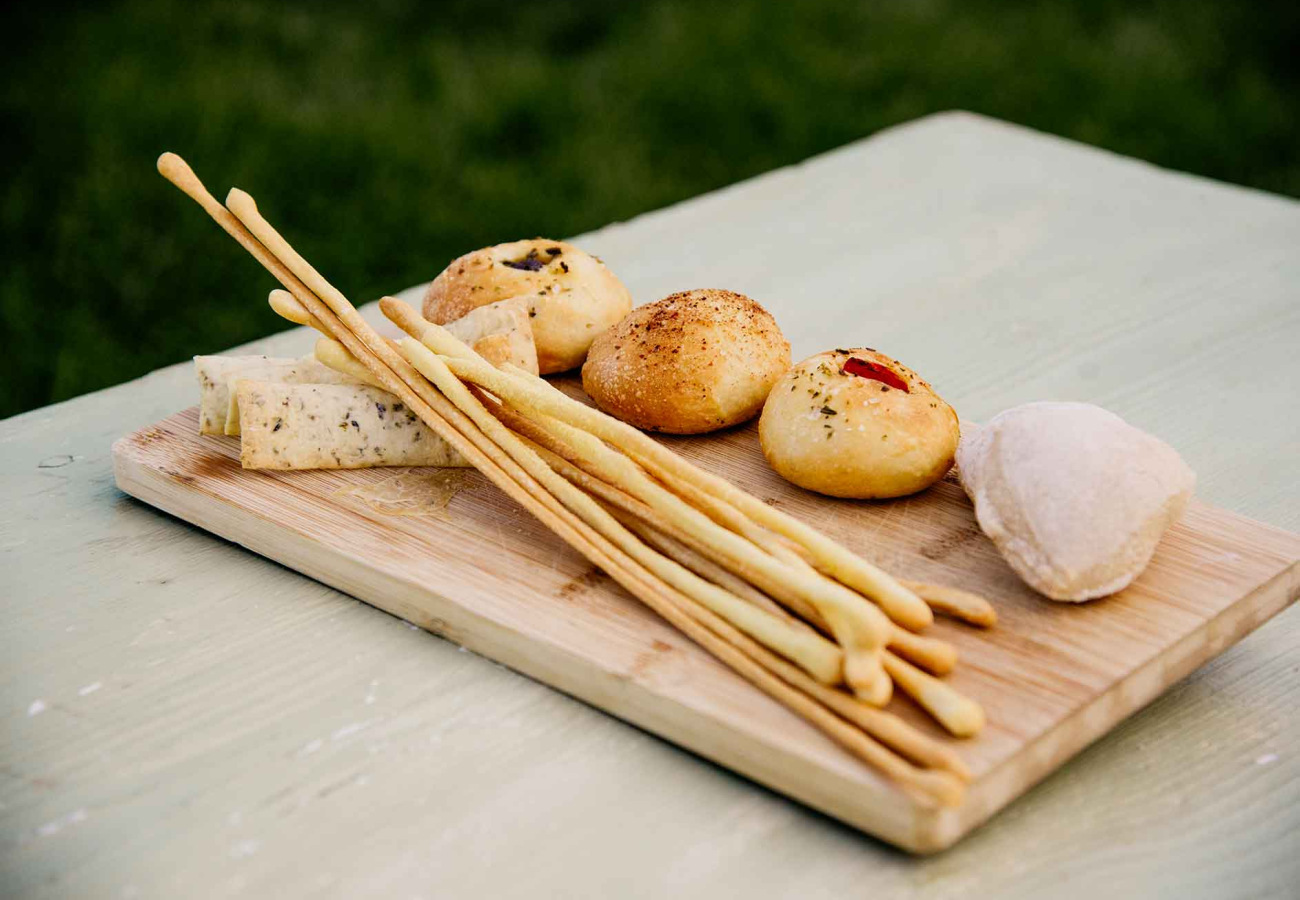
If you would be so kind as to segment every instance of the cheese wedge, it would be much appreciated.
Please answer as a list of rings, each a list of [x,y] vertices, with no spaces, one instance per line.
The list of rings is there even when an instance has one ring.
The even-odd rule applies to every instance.
[[[465,460],[392,394],[370,386],[350,384],[297,384],[239,379],[236,385],[241,430],[241,464],[248,469],[340,469],[382,466],[468,466]]]

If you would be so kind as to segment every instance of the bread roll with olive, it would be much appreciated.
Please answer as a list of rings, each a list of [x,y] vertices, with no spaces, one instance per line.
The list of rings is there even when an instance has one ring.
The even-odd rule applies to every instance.
[[[680,292],[638,308],[595,340],[582,371],[584,389],[602,410],[639,428],[667,433],[692,434],[713,431],[746,421],[758,413],[771,387],[790,364],[790,347],[770,313],[747,296],[726,290],[704,289]]]
[[[441,325],[461,318],[475,308],[506,299],[519,297],[527,301],[541,374],[565,371],[580,366],[594,338],[624,317],[631,308],[631,295],[623,284],[599,259],[565,242],[539,238],[495,245],[469,253],[452,262],[428,287],[423,304],[424,318]]]
[[[939,481],[951,467],[961,434],[957,414],[913,370],[871,348],[836,349],[810,357],[795,366],[774,386],[766,402],[758,428],[763,453],[774,470],[797,486],[835,497],[862,499],[892,498],[914,493]]]

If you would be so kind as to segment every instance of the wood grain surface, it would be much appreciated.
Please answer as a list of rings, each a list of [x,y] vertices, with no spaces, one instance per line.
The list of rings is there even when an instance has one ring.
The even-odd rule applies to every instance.
[[[1300,537],[1197,503],[1165,537],[1146,572],[1129,588],[1103,601],[1085,604],[1047,603],[1019,581],[981,532],[955,475],[915,497],[880,503],[837,501],[795,488],[775,475],[761,457],[754,424],[709,436],[661,439],[693,462],[810,523],[900,577],[959,586],[994,599],[1000,624],[987,632],[943,621],[929,632],[957,645],[961,662],[949,682],[984,706],[990,723],[976,740],[945,740],[959,748],[975,776],[966,802],[955,811],[923,807],[666,625],[478,474],[429,469],[259,472],[240,468],[238,440],[200,435],[193,408],[126,437],[113,447],[117,485],[129,494],[624,718],[899,846],[919,853],[944,849],[1163,690],[1278,612],[1300,593]],[[901,696],[890,707],[941,739],[943,732]],[[418,494],[420,482],[429,484],[427,506],[393,506],[391,496]],[[581,397],[577,380],[552,382]]]
[[[124,495],[114,485],[111,444],[196,402],[192,365],[179,363],[136,381],[0,423],[0,854],[0,895],[27,897],[675,897],[1164,898],[1289,898],[1300,881],[1300,716],[1300,607],[1293,606],[1164,693],[944,854],[907,855],[589,706]],[[723,286],[750,293],[775,314],[799,358],[851,339],[884,349],[920,371],[965,418],[984,421],[1004,407],[1034,399],[1090,400],[1173,443],[1197,472],[1200,499],[1291,531],[1300,531],[1300,416],[1292,414],[1300,388],[1300,203],[1198,179],[967,113],[923,118],[805,163],[574,239],[617,271],[640,303],[686,287]],[[238,349],[197,345],[192,351],[303,355],[315,339],[295,328]],[[291,238],[329,246],[313,221],[266,209]],[[188,302],[243,301],[216,285],[186,286]],[[211,241],[175,251],[204,254],[225,239],[214,227]]]

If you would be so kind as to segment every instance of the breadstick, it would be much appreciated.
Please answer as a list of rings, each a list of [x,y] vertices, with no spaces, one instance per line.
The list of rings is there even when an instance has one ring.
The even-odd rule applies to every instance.
[[[946,684],[898,657],[888,650],[882,654],[884,666],[899,687],[935,718],[950,733],[958,737],[969,737],[979,733],[985,722],[985,716],[981,707]]]
[[[322,364],[336,371],[365,383],[382,389],[383,385],[378,382],[368,367],[351,355],[343,344],[331,338],[323,336],[317,340],[314,350],[314,357]]]
[[[660,531],[637,514],[612,506],[612,514],[649,544],[707,579],[725,587],[734,594],[773,613],[787,616],[791,622],[805,625],[805,619],[793,616],[773,600],[718,563],[669,534]],[[888,646],[892,651],[935,675],[948,674],[956,667],[957,651],[947,642],[915,634],[895,624],[891,629]],[[827,627],[817,617],[807,627],[817,627],[825,633]]]
[[[773,508],[722,479],[697,468],[631,426],[558,393],[546,391],[528,378],[501,371],[467,354],[468,349],[438,326],[426,322],[400,301],[386,297],[380,302],[385,314],[432,349],[456,360],[448,364],[459,377],[473,381],[513,404],[528,403],[538,411],[585,430],[627,452],[658,478],[677,476],[732,504],[759,524],[781,534],[809,550],[820,569],[869,597],[913,608],[922,620],[929,614],[927,606],[892,577],[795,518]],[[404,320],[396,308],[404,306],[409,315]]]
[[[849,611],[854,602],[875,613],[880,627],[887,631],[890,624],[879,612],[846,589],[829,581],[820,583],[815,577],[786,565],[734,533],[722,527],[644,474],[633,462],[588,433],[551,418],[531,415],[531,410],[519,410],[545,430],[555,435],[566,449],[562,454],[590,473],[639,498],[682,529],[694,543],[711,549],[738,563],[741,576],[778,598],[796,596],[822,611],[844,653],[844,676],[856,694],[879,706],[888,701],[889,682],[879,677],[877,659],[881,642],[875,633],[863,637]]]
[[[887,702],[891,685],[882,677],[878,656],[889,628],[889,620],[874,606],[842,586],[793,569],[754,547],[751,543],[720,526],[651,479],[632,462],[588,432],[552,418],[535,408],[535,400],[558,397],[548,389],[538,390],[524,380],[490,366],[446,330],[426,322],[407,305],[390,297],[379,301],[384,314],[431,349],[445,353],[444,362],[454,371],[457,364],[490,369],[504,381],[469,378],[501,397],[497,384],[505,383],[509,394],[516,380],[528,387],[521,397],[516,390],[512,406],[546,430],[558,434],[573,461],[642,500],[682,527],[694,539],[744,563],[746,577],[770,593],[799,596],[819,609],[845,653],[844,677],[857,694],[869,702],[880,704]]]
[[[745,536],[758,545],[780,557],[797,556],[806,563],[817,569],[815,561],[805,548],[755,522],[724,498],[718,497],[689,480],[666,468],[656,467],[651,463],[653,473],[671,489],[705,511],[718,522]],[[913,630],[921,630],[933,623],[933,616],[927,605],[911,594],[886,592],[877,596],[869,596],[894,622]],[[646,460],[638,459],[644,465]]]
[[[958,589],[916,581],[904,581],[903,583],[935,610],[971,624],[982,627],[992,627],[997,621],[996,611],[989,601],[978,595]]]
[[[959,805],[964,793],[963,781],[970,777],[964,766],[939,747],[895,717],[854,702],[852,698],[809,679],[805,683],[812,692],[824,691],[841,700],[831,700],[837,705],[852,704],[855,728],[784,678],[778,676],[751,656],[698,622],[678,606],[673,615],[661,613],[669,621],[751,682],[812,723],[859,758],[871,763],[918,799],[951,807]],[[880,742],[892,738],[900,743],[900,752],[910,752],[935,764],[946,763],[942,768],[917,769],[865,732],[868,721],[881,732]],[[790,678],[800,682],[800,670],[789,665]],[[778,667],[781,659],[770,653],[766,657]],[[761,654],[762,648],[751,641],[749,645],[753,652]],[[873,720],[872,712],[879,713],[882,718]]]
[[[936,675],[948,674],[955,668],[957,657],[956,650],[948,643],[938,639],[917,635],[892,622],[888,643],[891,649]],[[825,575],[818,573],[800,556],[791,552],[779,543],[773,546],[774,554],[786,560],[789,565],[806,570],[820,578],[829,579]],[[816,625],[818,621],[803,612],[804,618]]]
[[[306,309],[292,294],[282,289],[274,289],[269,293],[268,301],[273,311],[290,322],[303,326],[310,326],[328,336],[325,326],[309,313]]]
[[[860,702],[844,692],[819,684],[794,667],[699,607],[686,610],[720,636],[769,670],[867,733],[917,764],[950,772],[965,783],[971,781],[971,774],[957,753],[911,726],[895,715]]]
[[[653,551],[631,534],[592,499],[551,470],[533,451],[525,446],[471,394],[430,349],[409,337],[399,343],[402,354],[489,437],[570,510],[658,578],[703,605],[755,639],[794,662],[819,681],[830,685],[841,681],[843,658],[841,650],[814,632],[802,632],[707,581],[677,563]]]
[[[392,367],[381,349],[371,350],[375,337],[362,322],[354,335],[344,323],[351,306],[343,299],[339,316],[307,286],[209,194],[183,160],[171,153],[159,158],[159,171],[205,209],[221,226],[292,292],[295,298],[389,390],[394,393],[487,476],[556,533],[677,628],[751,682],[818,727],[851,752],[894,777],[906,791],[946,802],[956,802],[948,783],[899,767],[901,761],[786,685],[685,614],[672,601],[672,591],[565,510],[522,471],[462,415],[445,419],[426,400],[441,400],[442,412],[459,413],[406,366]]]
[[[629,493],[587,472],[570,462],[563,454],[573,452],[556,435],[524,416],[498,403],[493,408],[494,414],[528,441],[554,470],[630,518],[640,522],[674,540],[700,558],[762,598],[760,605],[772,603],[771,598],[759,593],[733,572],[746,572],[745,563],[712,546],[701,545],[675,519],[671,519]],[[813,622],[822,633],[831,632],[812,605],[792,595],[786,599],[788,606],[803,615],[804,619],[793,620]],[[884,705],[892,694],[892,686],[886,677],[860,693],[874,705]],[[732,591],[746,600],[748,596],[740,591]],[[890,622],[891,632],[901,630]],[[929,643],[927,639],[917,638],[921,642]]]
[[[953,671],[957,663],[957,650],[946,641],[915,634],[895,625],[889,639],[888,647],[891,651],[937,676],[945,675]]]
[[[610,505],[608,509],[613,516],[650,546],[706,579],[720,586],[751,604],[759,607],[788,623],[791,627],[810,628],[806,623],[792,615],[772,599],[732,572],[673,537],[660,531],[633,515]]]

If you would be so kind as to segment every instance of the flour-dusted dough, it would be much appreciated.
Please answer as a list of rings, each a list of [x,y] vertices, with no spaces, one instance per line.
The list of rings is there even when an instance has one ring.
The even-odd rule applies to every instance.
[[[365,385],[295,384],[241,380],[237,384],[241,422],[241,463],[245,469],[338,469],[380,466],[465,466],[469,464],[393,394]]]
[[[1077,602],[1108,595],[1125,587],[1146,567],[1162,534],[1183,512],[1193,492],[1196,477],[1173,448],[1096,405],[1071,402],[1035,402],[1004,411],[982,428],[965,430],[956,458],[962,483],[974,503],[979,524],[1011,566],[1031,587],[1052,599]]]

